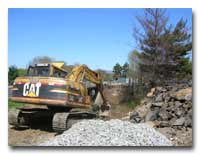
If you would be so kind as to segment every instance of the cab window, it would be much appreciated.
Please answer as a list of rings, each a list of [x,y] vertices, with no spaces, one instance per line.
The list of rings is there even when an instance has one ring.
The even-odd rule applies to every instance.
[[[56,69],[54,69],[53,74],[54,77],[66,78],[64,77],[68,74],[66,72]]]
[[[43,77],[49,76],[49,67],[47,66],[34,66],[36,67],[29,66],[29,67],[27,71],[27,76],[45,76]]]

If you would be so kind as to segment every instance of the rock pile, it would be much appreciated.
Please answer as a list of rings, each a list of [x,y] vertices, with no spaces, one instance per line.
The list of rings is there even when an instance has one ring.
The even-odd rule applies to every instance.
[[[145,124],[134,124],[128,121],[116,120],[105,121],[101,120],[84,120],[80,122],[75,124],[68,130],[64,132],[64,133],[45,143],[40,145],[41,146],[172,146],[172,144],[170,140],[169,140],[163,135],[154,129]]]
[[[154,121],[154,124],[158,127],[171,127],[175,128],[188,127],[192,127],[192,87],[184,84],[185,85],[181,84],[182,85],[170,86],[162,87],[158,87],[152,88],[150,92],[148,93],[146,98],[142,101],[140,106],[138,106],[134,112],[130,114],[130,120],[135,123],[150,121]]]

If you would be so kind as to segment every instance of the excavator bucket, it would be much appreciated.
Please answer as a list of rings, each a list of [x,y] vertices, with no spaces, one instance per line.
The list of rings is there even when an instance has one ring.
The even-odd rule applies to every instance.
[[[100,110],[99,112],[99,116],[107,119],[110,117],[110,113],[111,109],[110,111],[111,107],[110,105],[107,101],[106,103],[104,102],[102,97],[99,91],[96,98],[96,99],[94,103],[95,106],[99,106]]]

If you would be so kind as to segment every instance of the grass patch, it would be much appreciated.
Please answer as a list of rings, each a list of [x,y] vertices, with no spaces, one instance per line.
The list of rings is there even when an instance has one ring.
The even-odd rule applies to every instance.
[[[136,107],[136,106],[140,104],[139,101],[134,101],[132,100],[127,103],[128,107],[132,109]]]
[[[8,102],[8,109],[11,110],[9,109],[14,109],[19,108],[25,106],[23,105],[25,104],[21,103],[14,102],[9,99]]]
[[[143,98],[143,97],[136,96],[138,97],[133,97],[132,99],[127,102],[127,106],[131,109],[133,109],[137,106],[141,104],[140,103]]]

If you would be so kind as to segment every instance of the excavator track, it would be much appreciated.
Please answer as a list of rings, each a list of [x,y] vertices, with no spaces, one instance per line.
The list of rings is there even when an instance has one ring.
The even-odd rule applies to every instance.
[[[62,112],[60,113],[55,113],[52,121],[52,129],[57,132],[62,132],[68,129],[67,124],[69,115],[70,114],[66,112]]]
[[[14,127],[18,127],[20,125],[19,122],[19,116],[21,111],[17,109],[15,110],[11,110],[10,109],[8,118],[9,124],[16,126]]]
[[[51,110],[47,109],[44,109],[32,108],[30,109],[21,109],[13,110],[9,111],[9,116],[8,120],[10,125],[12,125],[17,128],[22,128],[20,127],[27,128],[32,128],[32,126],[36,126],[38,124],[40,125],[41,123],[46,122],[51,122],[52,124],[52,129],[56,132],[60,133],[68,129],[74,124],[82,120],[87,119],[92,119],[96,118],[96,114],[94,113],[83,111],[78,111],[80,112],[75,111],[69,112],[55,112]]]
[[[74,124],[82,120],[91,119],[92,119],[96,118],[96,114],[87,112],[61,112],[59,113],[55,113],[52,121],[52,129],[57,132],[60,133],[68,129]]]
[[[21,109],[13,110],[9,111],[8,120],[9,124],[15,126],[17,128],[22,128],[20,127],[27,128],[34,126],[36,124],[41,125],[41,123],[47,122],[51,122],[54,112],[51,112],[53,111],[46,109],[34,108],[26,109],[25,108]]]

